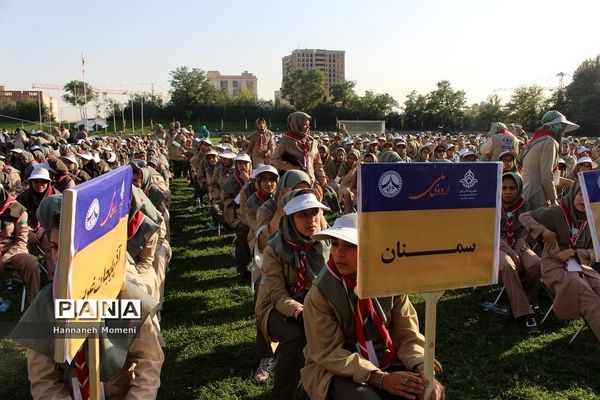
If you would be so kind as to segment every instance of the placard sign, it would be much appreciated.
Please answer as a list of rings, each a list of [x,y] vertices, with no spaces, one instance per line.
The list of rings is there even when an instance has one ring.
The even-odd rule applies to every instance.
[[[359,258],[357,291],[360,298],[436,291],[492,284],[497,282],[499,255],[501,197],[501,164],[493,162],[485,163],[435,163],[391,163],[361,164],[358,177],[359,203]]]

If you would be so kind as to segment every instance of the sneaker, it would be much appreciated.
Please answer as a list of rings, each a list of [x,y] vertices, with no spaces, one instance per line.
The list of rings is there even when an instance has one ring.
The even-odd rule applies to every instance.
[[[254,378],[257,383],[266,383],[271,377],[273,373],[274,368],[276,364],[276,359],[273,357],[266,357],[261,359],[260,363],[255,373]]]
[[[529,335],[539,335],[540,331],[538,326],[534,315],[529,315],[525,317],[524,318],[524,327],[526,331]]]

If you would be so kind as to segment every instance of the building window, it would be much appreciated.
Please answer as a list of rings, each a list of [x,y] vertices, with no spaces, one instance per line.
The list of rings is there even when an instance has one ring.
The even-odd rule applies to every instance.
[[[228,91],[228,81],[220,81],[220,89],[226,91]]]
[[[247,81],[246,84],[247,89],[249,89],[252,93],[254,90],[255,86],[253,81]]]
[[[233,96],[238,96],[241,90],[241,85],[240,81],[236,80],[233,80],[232,83],[232,92]]]

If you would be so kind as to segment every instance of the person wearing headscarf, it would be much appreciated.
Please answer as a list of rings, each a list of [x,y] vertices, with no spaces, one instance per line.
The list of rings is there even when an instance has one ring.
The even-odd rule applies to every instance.
[[[482,144],[479,150],[482,156],[486,156],[488,160],[497,160],[501,153],[509,151],[514,152],[516,155],[519,151],[518,146],[518,142],[514,134],[509,131],[504,123],[500,122],[493,122],[488,133],[489,137],[486,142]]]
[[[252,182],[255,186],[255,192],[247,199],[247,218],[250,230],[249,235],[249,245],[254,251],[254,262],[251,280],[253,286],[254,298],[254,303],[256,301],[261,274],[261,269],[258,263],[262,264],[262,254],[257,250],[256,241],[256,229],[257,213],[263,204],[271,199],[276,190],[279,176],[276,168],[269,165],[263,165],[253,170],[253,177]],[[256,348],[257,354],[260,360],[259,365],[254,375],[254,379],[259,383],[266,383],[272,376],[272,372],[276,361],[270,343],[267,343],[257,321],[256,326]],[[256,260],[257,256],[261,258],[258,262]]]
[[[420,145],[418,141],[416,140],[409,140],[407,143],[407,150],[406,154],[411,160],[415,160],[417,157],[419,153]]]
[[[28,217],[29,234],[28,239],[28,245],[31,253],[42,251],[44,256],[48,273],[48,279],[52,280],[54,276],[55,265],[52,261],[50,244],[45,231],[37,219],[36,212],[42,200],[46,197],[58,193],[54,187],[49,172],[46,168],[39,166],[32,173],[28,180],[29,187],[22,192],[16,199],[21,204],[26,208]]]
[[[73,153],[68,153],[59,157],[63,162],[67,168],[71,177],[76,185],[82,183],[89,181],[91,177],[88,173],[83,170],[79,168],[79,164],[77,159]]]
[[[249,277],[250,273],[247,269],[251,261],[251,254],[247,239],[249,231],[249,226],[241,221],[242,207],[242,201],[244,210],[247,206],[247,194],[243,200],[241,194],[243,187],[250,181],[251,169],[251,158],[245,153],[235,157],[233,171],[226,180],[223,187],[224,218],[230,228],[236,230],[235,249],[238,275],[242,277]]]
[[[559,144],[564,133],[578,129],[579,125],[570,122],[560,112],[553,110],[545,113],[541,121],[542,126],[535,131],[533,136],[526,143],[517,161],[521,166],[521,171],[523,178],[523,198],[532,209],[555,204],[557,200],[556,188],[554,184],[553,173],[557,166]]]
[[[517,155],[518,154],[512,151],[506,151],[501,153],[500,154],[498,158],[498,161],[502,162],[502,167],[503,173],[510,172],[517,172],[517,168],[515,162]]]
[[[268,238],[273,234],[279,230],[280,220],[284,214],[282,202],[284,197],[289,191],[297,189],[311,189],[311,179],[305,172],[298,170],[289,170],[278,181],[274,195],[260,206],[257,212],[256,219],[256,237],[255,260],[259,255],[258,259],[262,260],[262,254],[268,243]],[[263,265],[261,261],[259,268]]]
[[[202,198],[207,192],[206,175],[202,169],[202,165],[205,161],[205,156],[211,149],[211,142],[206,139],[202,139],[199,142],[199,146],[195,150],[195,154],[191,157],[190,162],[191,177],[190,178],[191,183],[194,188],[194,199]]]
[[[339,399],[380,399],[389,397],[422,398],[425,389],[424,362],[424,337],[419,331],[418,316],[407,295],[387,297],[359,299],[355,293],[358,258],[357,250],[358,238],[358,218],[356,212],[337,218],[332,228],[326,229],[312,236],[316,240],[331,240],[331,251],[328,261],[315,280],[304,301],[304,326],[307,342],[305,350],[306,361],[301,371],[302,385],[312,400]],[[435,379],[431,399],[441,399],[445,398],[444,387]],[[436,362],[436,370],[440,372],[441,366]]]
[[[3,275],[7,264],[11,265],[18,274],[24,283],[26,290],[28,303],[31,304],[33,300],[38,294],[40,287],[40,272],[37,259],[29,253],[27,248],[29,231],[28,220],[28,214],[26,208],[4,189],[3,185],[0,181],[0,275]],[[2,177],[2,182],[6,182],[6,175],[1,171]]]
[[[271,157],[275,148],[274,134],[267,127],[266,121],[263,117],[259,117],[255,122],[256,130],[250,137],[247,147],[247,153],[251,156],[253,167],[257,167],[257,164],[271,165]]]
[[[500,274],[510,302],[514,318],[520,321],[528,334],[539,334],[539,329],[535,317],[535,312],[539,309],[537,305],[541,273],[540,258],[530,249],[527,239],[528,235],[526,230],[519,220],[520,215],[529,210],[521,196],[522,188],[522,179],[518,173],[514,172],[503,173],[502,180],[502,208],[500,254]]]
[[[0,161],[0,171],[6,174],[6,178],[3,184],[5,189],[11,196],[15,197],[19,195],[24,189],[21,178],[20,172],[15,168],[10,165],[4,163],[4,161]]]
[[[311,116],[303,112],[293,112],[288,117],[288,130],[276,147],[271,160],[272,165],[281,170],[286,171],[292,169],[299,169],[307,173],[311,178],[313,182],[317,182],[322,187],[326,186],[327,180],[323,167],[318,150],[318,143],[310,134],[310,126]]]
[[[61,193],[68,189],[75,187],[75,182],[70,176],[68,168],[62,160],[58,158],[50,158],[47,162],[49,168],[53,174],[54,186],[57,191]]]
[[[532,237],[543,239],[544,245],[541,266],[543,282],[554,296],[553,310],[558,319],[573,319],[583,317],[594,334],[600,341],[600,273],[589,266],[598,260],[595,260],[591,234],[586,215],[584,202],[579,180],[572,187],[566,199],[559,205],[539,208],[521,215],[520,220]]]
[[[435,145],[432,143],[427,143],[421,147],[418,151],[416,158],[412,158],[416,162],[428,162],[433,158],[432,153]]]
[[[333,157],[330,158],[324,166],[324,171],[326,175],[327,179],[327,185],[334,189],[336,193],[339,188],[339,184],[338,173],[342,164],[345,162],[346,156],[346,150],[342,147],[337,147],[334,152]]]
[[[310,237],[319,232],[322,209],[328,209],[317,198],[313,190],[303,189],[289,192],[283,199],[284,216],[281,218],[279,231],[271,237],[263,256],[263,276],[259,287],[255,309],[256,316],[267,341],[279,342],[276,352],[277,362],[272,393],[272,399],[293,400],[297,397],[297,389],[300,376],[299,372],[304,362],[302,351],[306,343],[303,325],[303,305],[304,297],[312,282],[324,266],[329,254],[329,245]]]
[[[224,202],[223,199],[223,187],[225,182],[233,171],[233,160],[236,156],[236,154],[228,150],[225,151],[219,154],[219,164],[215,166],[213,175],[208,179],[209,195],[209,199],[211,202],[211,214],[214,220],[223,225],[227,225],[223,213]]]
[[[359,163],[361,156],[358,150],[352,149],[347,153],[346,160],[342,163],[338,172],[338,178],[339,187],[337,193],[338,198],[342,200],[342,204],[348,205],[343,200],[346,196],[350,195],[349,192],[355,180]],[[349,210],[345,209],[344,212],[350,212]]]
[[[577,160],[574,169],[568,178],[574,181],[579,179],[579,172],[590,171],[597,168],[597,163],[589,157],[582,157]]]
[[[118,295],[119,299],[141,299],[141,318],[130,320],[127,327],[133,329],[138,334],[116,335],[99,330],[100,338],[100,365],[98,371],[103,384],[104,398],[108,400],[124,399],[151,400],[156,398],[160,382],[160,374],[164,356],[161,346],[162,340],[155,316],[156,302],[148,294],[145,284],[130,263],[126,263],[123,287]],[[80,349],[71,363],[55,363],[54,358],[55,336],[42,334],[40,332],[51,332],[58,323],[54,318],[54,300],[56,296],[52,283],[44,287],[24,314],[11,334],[12,338],[26,348],[28,378],[31,383],[30,388],[32,399],[76,399],[89,397],[89,369],[85,365],[85,347]],[[40,221],[52,245],[54,262],[58,261],[60,251],[58,246],[62,195],[53,195],[45,198],[39,206],[36,218]],[[102,323],[108,328],[117,327],[116,322],[123,329],[123,320],[105,319]],[[65,281],[68,277],[59,275],[59,270],[54,281]],[[40,331],[32,335],[32,326]],[[76,363],[81,364],[78,369]]]
[[[329,161],[333,159],[333,158],[330,154],[329,147],[324,144],[320,144],[318,148],[319,154],[321,158],[322,165],[324,166],[324,170],[325,170],[325,166]],[[326,171],[325,172],[327,175]]]

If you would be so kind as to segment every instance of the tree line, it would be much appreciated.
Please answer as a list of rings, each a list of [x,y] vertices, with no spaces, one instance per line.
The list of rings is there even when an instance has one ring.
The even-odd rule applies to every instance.
[[[104,99],[105,113],[109,121],[114,116],[119,121],[125,116],[131,115],[131,106],[137,116],[143,104],[145,119],[168,120],[175,118],[186,121],[222,121],[247,120],[249,129],[253,128],[252,121],[261,116],[271,120],[272,124],[284,127],[287,115],[295,109],[309,112],[321,129],[334,129],[337,119],[378,120],[385,119],[387,129],[405,130],[487,131],[491,123],[497,121],[520,124],[529,133],[538,126],[542,114],[549,109],[557,109],[582,126],[578,134],[595,135],[600,134],[600,55],[584,61],[574,72],[572,82],[564,87],[559,87],[546,94],[545,89],[537,85],[526,85],[515,89],[505,104],[496,93],[490,94],[485,101],[467,106],[465,90],[455,90],[448,80],[437,82],[435,89],[428,93],[410,92],[401,105],[390,94],[367,91],[361,96],[355,92],[356,81],[346,81],[331,85],[327,97],[324,88],[324,75],[319,69],[301,69],[288,74],[283,80],[281,93],[287,101],[256,99],[245,87],[234,97],[212,86],[203,70],[181,66],[170,72],[170,101],[165,104],[159,96],[137,95],[124,105],[113,99]],[[75,80],[65,83],[63,100],[81,109],[84,104],[97,100],[99,95],[90,84]],[[37,103],[24,101],[16,104],[6,102],[0,104],[0,113],[30,120],[37,120],[39,116]],[[49,118],[48,109],[43,109],[44,119]]]

